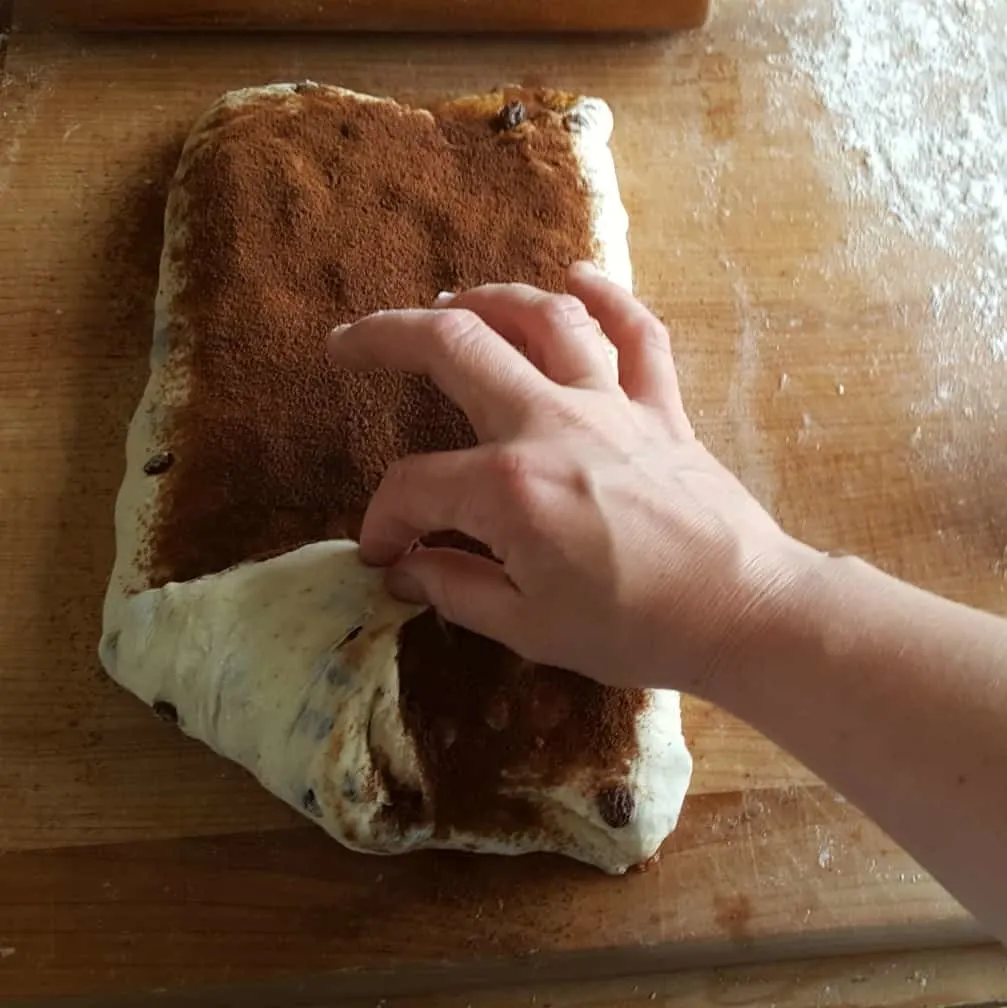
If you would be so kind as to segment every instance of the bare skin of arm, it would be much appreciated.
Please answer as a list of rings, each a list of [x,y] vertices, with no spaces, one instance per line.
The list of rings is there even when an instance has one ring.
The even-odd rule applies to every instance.
[[[500,641],[530,659],[565,667],[613,685],[681,689],[717,703],[765,733],[871,816],[912,854],[1002,941],[1007,933],[1007,620],[951,603],[887,576],[858,559],[829,557],[790,538],[695,437],[681,402],[667,330],[639,302],[582,264],[569,272],[569,295],[554,295],[516,284],[476,288],[427,310],[383,312],[332,333],[329,352],[339,366],[361,369],[386,367],[426,374],[465,411],[481,442],[471,450],[409,457],[391,467],[369,507],[360,539],[364,561],[388,567],[388,586],[401,597],[431,604],[447,619]],[[454,528],[488,544],[500,563],[447,549],[413,549],[421,535]],[[619,351],[618,374],[606,354],[598,326]]]

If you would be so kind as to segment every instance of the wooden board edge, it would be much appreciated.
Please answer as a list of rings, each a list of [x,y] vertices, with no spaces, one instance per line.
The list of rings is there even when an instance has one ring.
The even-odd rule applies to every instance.
[[[572,5],[541,3],[536,0],[514,0],[505,6],[489,0],[459,5],[448,0],[386,0],[382,3],[337,2],[325,4],[302,2],[278,4],[270,0],[249,0],[239,3],[232,0],[176,0],[170,3],[147,0],[98,0],[84,5],[77,0],[17,0],[15,25],[19,31],[327,31],[451,33],[524,32],[568,33],[595,32],[660,33],[698,28],[708,20],[711,0],[631,0],[617,5],[604,0],[584,0]]]
[[[282,1005],[286,1008],[315,1008],[327,1004],[347,1005],[347,998],[369,1005],[400,998],[409,1006],[424,995],[437,999],[479,990],[565,984],[611,982],[626,977],[655,977],[687,972],[763,967],[783,962],[800,963],[878,955],[989,947],[989,939],[971,922],[964,921],[935,927],[931,925],[856,930],[856,934],[830,930],[803,936],[798,944],[792,937],[733,944],[695,943],[643,946],[630,950],[617,950],[610,956],[596,950],[543,957],[529,956],[503,958],[472,966],[403,967],[384,970],[347,970],[294,975],[274,980],[156,990],[156,1003],[163,1008],[207,1008],[236,1003],[249,1008]],[[51,1005],[58,1008],[150,1008],[152,990],[123,994],[94,994],[17,1002],[29,1008]]]

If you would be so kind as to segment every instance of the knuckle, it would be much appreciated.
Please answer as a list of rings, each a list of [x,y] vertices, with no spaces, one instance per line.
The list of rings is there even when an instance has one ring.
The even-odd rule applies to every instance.
[[[531,481],[530,462],[525,452],[513,446],[502,446],[494,454],[492,460],[492,471],[495,481],[499,487],[508,490],[525,490]]]
[[[634,320],[630,327],[630,333],[636,342],[645,349],[658,353],[669,354],[671,349],[670,335],[665,325],[658,320],[647,315],[641,315]]]
[[[587,408],[587,403],[579,396],[571,394],[571,390],[560,390],[560,394],[554,396],[549,403],[550,416],[561,428],[585,431],[596,430],[597,420]]]
[[[555,327],[563,327],[580,326],[586,319],[586,310],[582,302],[571,294],[546,294],[539,303],[538,309],[544,321]]]
[[[415,467],[417,459],[415,456],[408,456],[391,461],[387,468],[382,481],[386,488],[397,488],[408,484],[415,471]]]
[[[500,516],[503,526],[513,531],[520,529],[523,537],[530,535],[537,526],[541,517],[539,472],[536,462],[526,451],[514,446],[505,446],[494,452],[491,463],[491,477],[486,490],[494,508]]]
[[[472,346],[477,339],[483,323],[479,316],[471,310],[459,308],[440,312],[435,315],[432,321],[431,338],[449,353],[463,352]]]
[[[429,457],[423,454],[403,456],[391,462],[386,469],[371,500],[372,504],[378,512],[404,513],[404,507],[416,499],[430,478]]]

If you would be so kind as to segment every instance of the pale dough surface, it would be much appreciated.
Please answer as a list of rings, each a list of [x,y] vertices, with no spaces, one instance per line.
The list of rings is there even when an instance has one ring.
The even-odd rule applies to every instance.
[[[635,810],[630,825],[614,830],[600,818],[591,783],[573,775],[560,786],[507,793],[529,798],[537,805],[545,828],[494,838],[457,831],[434,838],[431,826],[403,826],[389,808],[388,777],[431,798],[416,751],[400,715],[395,645],[400,626],[420,611],[395,601],[383,590],[380,574],[361,565],[353,542],[326,541],[197,580],[150,589],[141,565],[141,549],[156,510],[159,480],[143,473],[145,461],[166,448],[172,410],[185,402],[187,388],[180,346],[197,337],[175,303],[185,279],[181,262],[188,208],[182,173],[194,150],[213,140],[212,117],[220,103],[233,107],[255,102],[298,102],[292,83],[229,92],[198,122],[186,143],[167,204],[149,381],[127,433],[127,468],[115,508],[117,556],[105,601],[100,657],[109,675],[148,704],[167,703],[175,707],[182,730],[247,768],[273,793],[319,823],[351,849],[390,854],[429,846],[510,854],[550,849],[618,874],[650,858],[676,824],[691,774],[691,760],[682,736],[678,693],[653,691],[637,723],[638,752],[623,783],[633,797]],[[605,102],[582,97],[571,108],[580,127],[573,134],[575,151],[591,196],[599,266],[616,282],[632,287],[626,217],[608,144],[613,118]],[[387,101],[334,89],[359,101]],[[400,107],[400,114],[427,116],[429,112]]]

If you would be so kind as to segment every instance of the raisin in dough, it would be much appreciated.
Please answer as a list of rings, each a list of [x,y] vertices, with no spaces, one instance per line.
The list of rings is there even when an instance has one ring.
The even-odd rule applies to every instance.
[[[186,272],[181,256],[189,206],[182,173],[193,150],[206,141],[214,111],[260,101],[297,101],[294,85],[283,84],[228,93],[198,122],[188,140],[168,199],[149,382],[127,433],[127,471],[115,506],[117,556],[105,602],[100,657],[109,675],[143,701],[175,716],[181,729],[252,772],[264,786],[353,850],[386,854],[436,847],[506,854],[553,850],[617,874],[649,860],[676,825],[691,773],[691,760],[682,736],[678,693],[652,691],[636,722],[638,751],[621,784],[633,799],[630,822],[615,829],[600,816],[595,787],[574,773],[560,784],[522,794],[539,809],[542,826],[496,837],[455,830],[436,836],[431,822],[408,823],[396,814],[387,779],[428,795],[415,744],[404,726],[399,706],[396,646],[399,628],[419,611],[386,595],[380,573],[362,566],[352,541],[325,541],[189,582],[146,588],[142,549],[157,507],[157,479],[144,473],[144,464],[163,447],[169,417],[186,395],[185,382],[178,382],[180,335],[192,338],[178,303]],[[615,282],[631,288],[626,218],[608,145],[613,119],[604,101],[579,97],[570,108],[573,147],[591,198],[598,265]],[[340,91],[357,101],[385,101]]]

